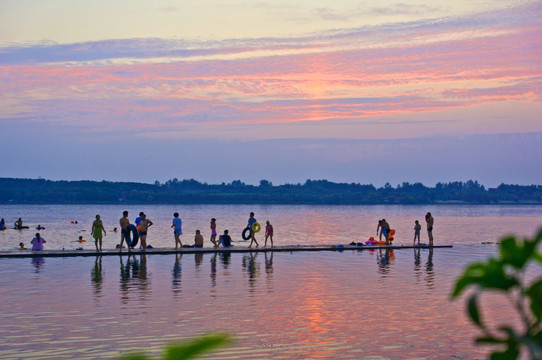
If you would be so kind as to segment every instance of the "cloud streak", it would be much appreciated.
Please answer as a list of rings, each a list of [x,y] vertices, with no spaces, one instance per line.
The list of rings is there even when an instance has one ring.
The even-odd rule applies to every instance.
[[[436,113],[512,100],[542,104],[542,24],[537,15],[542,12],[542,4],[536,3],[521,8],[458,19],[442,19],[350,29],[341,29],[303,37],[252,39],[234,39],[212,42],[160,39],[131,39],[72,44],[47,43],[30,46],[12,46],[0,48],[0,85],[3,95],[0,101],[0,122],[50,122],[88,131],[118,131],[124,128],[157,133],[213,126],[217,128],[273,125],[309,122],[334,122],[345,120],[369,123],[370,118],[430,112]],[[394,11],[418,11],[398,5]],[[526,121],[536,127],[534,116]],[[333,16],[322,9],[322,16]]]

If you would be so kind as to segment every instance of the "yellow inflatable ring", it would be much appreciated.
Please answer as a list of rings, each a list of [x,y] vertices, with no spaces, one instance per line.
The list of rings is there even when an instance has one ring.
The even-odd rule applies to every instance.
[[[261,229],[261,225],[257,222],[255,222],[252,226],[252,230],[254,233],[258,233]]]

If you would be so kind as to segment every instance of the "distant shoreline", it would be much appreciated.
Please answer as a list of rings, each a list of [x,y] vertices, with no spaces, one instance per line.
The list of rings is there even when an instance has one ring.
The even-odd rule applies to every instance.
[[[85,181],[55,181],[39,179],[0,178],[0,204],[26,204],[30,205],[61,204],[118,205],[154,204],[158,205],[179,204],[193,205],[202,204],[217,205],[221,204],[244,205],[542,205],[542,185],[512,185],[502,184],[495,188],[486,188],[477,181],[438,183],[433,187],[428,187],[420,183],[403,183],[393,188],[389,183],[379,189],[372,185],[349,183],[336,183],[325,180],[308,180],[303,184],[294,184],[274,185],[266,180],[261,180],[259,186],[249,185],[237,180],[230,183],[214,184],[201,183],[193,179],[180,181],[175,179],[162,183],[147,184],[131,182]]]

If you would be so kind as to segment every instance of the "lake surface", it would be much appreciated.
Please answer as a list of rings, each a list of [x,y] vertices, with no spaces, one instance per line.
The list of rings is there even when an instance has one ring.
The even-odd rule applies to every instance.
[[[414,220],[418,219],[424,226],[423,215],[430,210],[435,218],[435,244],[453,244],[454,248],[382,251],[374,250],[331,252],[260,253],[108,256],[104,257],[0,259],[0,358],[5,359],[92,359],[113,358],[122,352],[141,349],[157,357],[164,344],[209,332],[224,331],[234,335],[235,343],[209,356],[218,359],[243,359],[266,358],[289,359],[313,358],[372,359],[485,359],[486,350],[471,344],[476,331],[464,314],[464,299],[449,301],[450,288],[465,264],[495,255],[496,245],[481,242],[496,242],[503,235],[512,233],[530,237],[542,223],[542,207],[532,206],[153,206],[12,206],[0,206],[0,215],[11,225],[20,215],[28,226],[43,225],[47,249],[75,248],[81,245],[73,242],[80,234],[90,241],[82,247],[93,249],[89,231],[95,214],[100,214],[107,230],[117,227],[123,210],[129,210],[132,222],[141,210],[156,224],[149,231],[148,242],[155,247],[172,247],[174,243],[170,227],[173,212],[178,211],[183,219],[183,243],[192,243],[195,229],[201,230],[209,247],[209,218],[216,217],[219,231],[230,229],[237,246],[246,246],[240,235],[252,210],[261,224],[270,219],[275,229],[275,244],[343,244],[353,241],[363,241],[375,235],[377,220],[384,217],[396,231],[396,244],[412,243]],[[507,303],[498,296],[483,295],[484,316],[508,322]],[[0,250],[13,250],[20,241],[29,243],[36,230],[10,231],[0,232]],[[108,231],[103,248],[113,248],[121,236]],[[539,265],[532,271],[540,276],[542,271]],[[422,232],[422,243],[427,241],[426,233]],[[263,235],[256,236],[262,246]]]

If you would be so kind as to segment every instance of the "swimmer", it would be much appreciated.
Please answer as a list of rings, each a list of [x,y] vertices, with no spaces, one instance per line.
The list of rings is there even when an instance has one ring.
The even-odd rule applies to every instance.
[[[42,227],[39,223],[38,226],[35,228],[38,230],[42,230],[46,228],[44,227]]]
[[[79,236],[78,240],[75,241],[81,243],[83,242],[86,242],[86,240],[84,240],[82,236]]]
[[[113,230],[113,232],[116,232],[114,233],[118,232],[118,228],[115,227]]]
[[[17,229],[22,229],[23,227],[23,222],[21,218],[17,218],[19,219],[14,223],[14,227]]]
[[[0,230],[6,230],[5,221],[3,217],[0,221]]]
[[[19,250],[27,250],[27,248],[25,248],[24,244],[22,241],[19,245],[18,251]]]

